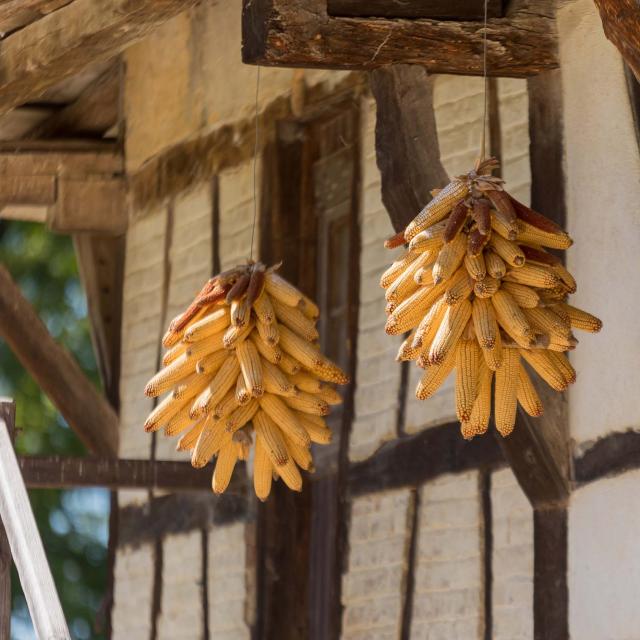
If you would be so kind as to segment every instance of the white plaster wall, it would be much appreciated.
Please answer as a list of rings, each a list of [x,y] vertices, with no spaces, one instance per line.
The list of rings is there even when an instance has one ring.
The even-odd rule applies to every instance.
[[[577,383],[569,390],[569,419],[572,438],[581,444],[612,432],[640,426],[640,405],[638,398],[640,350],[640,288],[638,248],[640,244],[640,217],[637,212],[640,199],[640,158],[626,89],[621,56],[612,44],[606,40],[596,6],[589,0],[578,0],[558,10],[558,21],[563,89],[568,210],[568,229],[576,243],[568,252],[568,266],[578,279],[578,293],[571,298],[573,303],[599,316],[605,322],[601,334],[592,335],[579,332],[580,345],[570,357],[578,373]]]
[[[638,498],[638,488],[640,484],[640,471],[633,471],[614,478],[599,481],[580,489],[573,494],[570,505],[568,528],[569,554],[569,609],[571,637],[576,640],[636,640],[640,635],[640,608],[638,604],[640,589],[640,504]]]

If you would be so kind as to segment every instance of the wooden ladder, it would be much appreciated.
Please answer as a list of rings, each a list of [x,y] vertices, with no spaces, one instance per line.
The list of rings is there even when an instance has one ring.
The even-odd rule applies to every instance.
[[[38,640],[70,640],[70,636],[31,507],[26,488],[18,464],[13,445],[13,433],[15,426],[15,402],[0,397],[0,609],[0,640],[10,640],[11,599],[11,583],[10,578],[11,558],[15,564],[23,589]]]

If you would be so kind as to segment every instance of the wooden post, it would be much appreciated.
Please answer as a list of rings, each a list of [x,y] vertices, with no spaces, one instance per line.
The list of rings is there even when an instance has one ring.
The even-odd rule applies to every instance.
[[[11,594],[11,551],[6,532],[1,520],[0,521],[0,638],[10,638],[11,614],[11,607],[12,603]],[[15,402],[8,398],[0,398],[0,419],[4,419],[12,441],[14,437],[15,421]]]
[[[41,640],[70,640],[70,636],[36,524],[27,493],[16,458],[10,433],[10,426],[3,414],[0,418],[0,516],[5,527],[11,551],[21,582],[37,637]]]

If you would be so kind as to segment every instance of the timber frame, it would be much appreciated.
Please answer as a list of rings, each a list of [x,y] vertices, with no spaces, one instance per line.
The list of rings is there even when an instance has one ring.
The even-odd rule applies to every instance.
[[[478,75],[482,73],[482,46],[484,31],[479,21],[441,21],[429,19],[404,19],[360,17],[336,17],[328,13],[327,0],[243,0],[243,59],[245,63],[272,66],[368,70],[392,64],[417,64],[423,66],[431,73]],[[489,19],[487,61],[490,74],[497,76],[527,77],[558,66],[553,2],[549,0],[519,0],[513,3],[506,16]]]

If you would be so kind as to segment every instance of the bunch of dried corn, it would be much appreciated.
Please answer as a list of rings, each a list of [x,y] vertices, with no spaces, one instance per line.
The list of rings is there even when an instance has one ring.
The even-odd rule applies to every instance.
[[[415,393],[420,400],[432,396],[455,367],[456,371],[456,410],[465,439],[487,431],[490,416],[492,386],[494,386],[494,418],[497,429],[504,437],[513,431],[518,401],[529,415],[540,416],[544,409],[522,361],[527,362],[552,388],[561,391],[576,380],[576,373],[563,352],[575,349],[577,342],[571,329],[598,332],[603,324],[597,318],[566,303],[567,295],[576,291],[576,281],[559,259],[545,249],[567,249],[573,241],[557,224],[514,199],[504,190],[503,181],[490,175],[498,163],[493,158],[480,163],[473,172],[456,178],[442,190],[434,191],[434,198],[403,231],[384,243],[389,249],[408,244],[406,252],[382,275],[381,285],[386,291],[388,320],[385,329],[392,336],[409,332],[399,351],[397,360],[415,360],[425,371]]]
[[[154,398],[171,391],[155,408],[144,423],[146,431],[155,431],[163,427],[167,436],[181,435],[177,450],[191,450],[193,467],[203,467],[217,455],[212,484],[214,492],[220,493],[227,489],[236,461],[247,460],[255,433],[254,485],[257,496],[263,501],[269,495],[273,478],[281,478],[293,490],[301,490],[302,480],[299,469],[313,470],[310,443],[328,444],[332,433],[323,420],[331,405],[342,401],[334,385],[348,383],[347,375],[320,352],[316,344],[318,333],[315,326],[319,311],[312,301],[275,272],[277,267],[267,269],[260,263],[251,263],[227,271],[211,279],[186,311],[173,320],[163,340],[168,350],[163,359],[164,368],[154,376],[145,389],[145,394]]]

